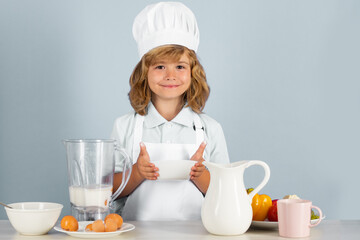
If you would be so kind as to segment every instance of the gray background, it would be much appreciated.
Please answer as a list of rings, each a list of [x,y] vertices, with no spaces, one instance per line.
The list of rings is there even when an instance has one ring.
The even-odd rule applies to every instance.
[[[198,54],[205,68],[212,93],[204,111],[222,124],[227,141],[231,161],[258,159],[268,162],[272,172],[270,181],[261,192],[277,199],[292,193],[308,199],[321,208],[328,219],[359,219],[360,210],[356,201],[360,198],[359,183],[360,83],[359,60],[360,52],[360,1],[353,0],[269,1],[204,1],[184,1],[194,12],[198,20],[201,36]],[[129,90],[128,79],[138,59],[136,46],[131,33],[133,19],[139,11],[152,1],[102,1],[0,0],[0,201],[7,203],[23,201],[52,201],[64,204],[62,215],[70,213],[65,152],[61,140],[67,138],[109,138],[115,118],[132,110],[127,95]],[[262,168],[252,167],[245,172],[246,187],[256,186],[263,177]],[[0,219],[7,219],[5,211],[0,209]]]

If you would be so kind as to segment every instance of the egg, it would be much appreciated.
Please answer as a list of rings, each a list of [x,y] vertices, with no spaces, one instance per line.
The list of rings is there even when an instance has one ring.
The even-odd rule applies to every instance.
[[[113,219],[110,218],[106,220],[105,223],[105,232],[112,232],[117,230],[117,222]]]
[[[95,221],[92,224],[92,230],[95,232],[105,232],[105,226],[104,222],[100,219]]]

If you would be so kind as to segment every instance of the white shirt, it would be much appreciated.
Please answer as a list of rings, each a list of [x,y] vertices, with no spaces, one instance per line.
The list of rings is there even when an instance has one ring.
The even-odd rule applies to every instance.
[[[182,109],[176,117],[170,121],[168,121],[160,115],[152,103],[150,103],[148,107],[148,112],[144,119],[143,134],[142,142],[162,143],[194,144],[196,140],[193,122],[192,110],[188,107]],[[221,125],[216,121],[207,115],[203,113],[199,115],[205,131],[205,140],[207,143],[204,154],[204,160],[219,163],[229,163],[227,147],[223,131]],[[114,125],[111,138],[118,140],[119,147],[124,148],[130,157],[131,158],[133,147],[135,120],[135,112],[132,112],[116,119]],[[116,157],[115,166],[115,172],[120,172],[122,168],[122,160],[117,158]]]

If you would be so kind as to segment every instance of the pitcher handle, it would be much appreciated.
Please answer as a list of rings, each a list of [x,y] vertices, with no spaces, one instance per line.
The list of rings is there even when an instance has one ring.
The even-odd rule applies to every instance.
[[[268,181],[270,177],[270,169],[268,165],[265,162],[257,160],[253,160],[248,162],[246,168],[247,168],[254,165],[259,165],[263,167],[265,172],[265,175],[261,183],[248,195],[251,202],[255,194],[259,192],[266,184]]]
[[[125,150],[116,146],[115,149],[117,151],[122,155],[125,157],[124,165],[122,173],[122,180],[120,185],[113,195],[111,197],[111,203],[118,197],[125,187],[129,180],[131,175],[132,169],[132,163],[128,155]]]

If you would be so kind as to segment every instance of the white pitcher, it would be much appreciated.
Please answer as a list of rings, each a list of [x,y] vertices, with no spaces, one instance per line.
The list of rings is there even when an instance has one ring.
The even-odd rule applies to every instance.
[[[251,223],[253,214],[251,204],[253,196],[263,188],[270,178],[270,168],[265,162],[257,160],[250,161],[241,161],[228,164],[218,164],[204,161],[203,163],[208,169],[210,173],[210,182],[201,211],[202,222],[207,231],[213,234],[220,235],[237,235],[242,234],[247,231]],[[265,176],[261,183],[249,194],[247,194],[243,179],[244,170],[253,165],[259,165],[263,167],[265,171]]]

